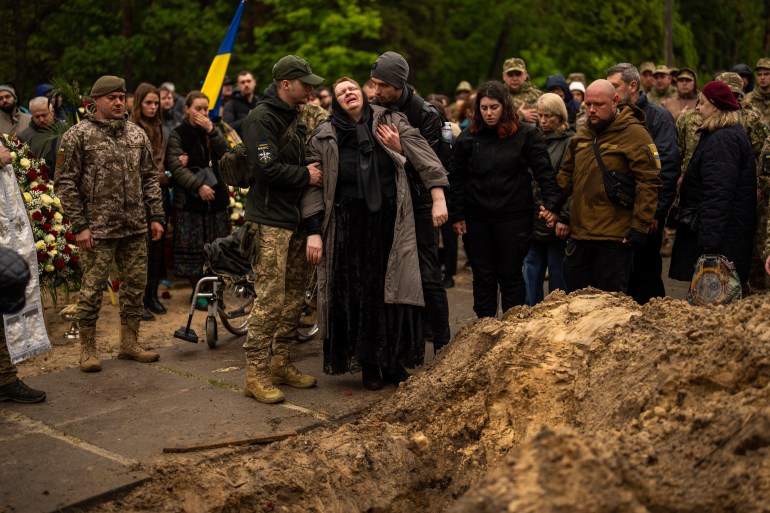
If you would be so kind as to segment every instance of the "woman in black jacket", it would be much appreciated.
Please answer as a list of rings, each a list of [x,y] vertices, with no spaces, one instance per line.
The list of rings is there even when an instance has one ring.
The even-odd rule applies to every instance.
[[[531,179],[533,175],[543,194],[543,215],[552,223],[561,204],[561,193],[556,181],[544,138],[533,124],[520,123],[504,84],[496,81],[485,82],[479,89],[471,124],[457,139],[450,168],[450,217],[457,233],[464,236],[473,256],[473,280],[474,310],[479,317],[494,317],[498,307],[497,295],[499,286],[503,311],[525,303],[525,286],[522,271],[523,261],[529,250],[533,221],[532,211],[534,207]]]
[[[226,209],[230,201],[229,191],[218,172],[218,160],[230,147],[224,136],[214,126],[208,116],[209,99],[201,91],[192,91],[185,98],[185,116],[182,123],[171,131],[166,153],[166,168],[171,172],[174,182],[174,191],[172,203],[174,210],[174,264],[176,276],[189,278],[193,287],[202,275],[204,244],[229,234],[229,221]]]
[[[748,279],[755,223],[756,199],[756,186],[755,163],[750,142],[739,122],[738,105],[728,85],[715,81],[707,84],[699,94],[696,109],[700,111],[703,121],[698,131],[700,139],[681,183],[679,208],[675,217],[677,228],[669,275],[673,279],[688,281],[692,280],[695,262],[703,254],[721,254],[734,263],[742,284]]]

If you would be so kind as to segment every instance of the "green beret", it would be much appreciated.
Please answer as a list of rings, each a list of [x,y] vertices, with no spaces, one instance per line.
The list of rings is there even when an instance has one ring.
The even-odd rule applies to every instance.
[[[90,96],[93,98],[100,97],[115,92],[126,92],[125,80],[115,76],[111,76],[103,76],[96,80],[96,81],[91,89]]]

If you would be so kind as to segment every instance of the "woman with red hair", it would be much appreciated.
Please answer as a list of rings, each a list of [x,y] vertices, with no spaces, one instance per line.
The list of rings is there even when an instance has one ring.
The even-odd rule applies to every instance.
[[[532,177],[538,183],[543,195],[542,217],[552,224],[562,204],[561,192],[557,184],[544,137],[534,125],[520,122],[504,84],[489,80],[478,89],[471,125],[457,138],[450,168],[450,218],[457,233],[463,236],[473,256],[473,282],[474,310],[478,317],[495,317],[498,309],[498,287],[500,293],[503,311],[525,303],[525,286],[522,270],[524,259],[529,250],[533,224],[533,208]]]

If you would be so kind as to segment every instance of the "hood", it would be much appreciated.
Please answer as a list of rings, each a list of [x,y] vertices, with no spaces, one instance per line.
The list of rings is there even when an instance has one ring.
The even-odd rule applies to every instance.
[[[748,92],[754,89],[754,75],[752,69],[746,64],[741,63],[736,65],[730,70],[738,74],[742,77],[747,77],[749,80],[748,86],[744,87],[744,92]]]
[[[549,92],[552,88],[557,87],[563,91],[565,95],[564,98],[564,102],[568,112],[577,112],[579,108],[579,103],[574,98],[564,77],[559,74],[548,76],[546,83],[546,92]]]
[[[257,104],[266,103],[283,113],[283,115],[289,115],[293,116],[297,114],[298,109],[289,105],[278,96],[276,85],[272,84],[266,88],[263,95],[259,100]]]

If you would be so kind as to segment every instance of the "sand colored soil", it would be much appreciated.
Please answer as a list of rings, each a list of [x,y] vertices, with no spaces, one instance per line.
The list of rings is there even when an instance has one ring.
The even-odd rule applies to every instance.
[[[387,513],[430,512],[474,513],[483,512],[770,512],[770,307],[765,296],[755,296],[724,308],[696,308],[674,299],[655,300],[642,308],[627,298],[588,289],[569,296],[556,292],[535,308],[519,307],[507,312],[503,320],[483,319],[461,330],[443,354],[358,420],[334,429],[321,429],[261,448],[249,448],[168,461],[151,470],[154,479],[126,495],[92,507],[89,511],[248,512],[272,511],[291,512]]]

